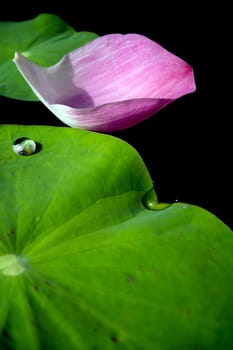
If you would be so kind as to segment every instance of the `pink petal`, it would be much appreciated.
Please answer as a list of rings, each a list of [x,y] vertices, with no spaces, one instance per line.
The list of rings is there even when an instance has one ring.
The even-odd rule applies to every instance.
[[[19,53],[15,54],[14,62],[19,70],[40,100],[61,120],[69,126],[98,131],[107,132],[123,129],[134,125],[154,114],[162,108],[176,99],[184,95],[192,92],[196,89],[192,67],[178,57],[144,36],[136,34],[111,34],[100,37],[73,51],[66,55],[55,65],[47,68],[36,65]]]

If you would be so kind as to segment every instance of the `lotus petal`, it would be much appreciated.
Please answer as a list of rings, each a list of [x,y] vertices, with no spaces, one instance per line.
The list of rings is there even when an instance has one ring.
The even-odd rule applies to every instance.
[[[21,73],[39,99],[63,122],[72,127],[103,132],[109,132],[127,128],[136,124],[151,116],[173,101],[187,94],[194,92],[196,88],[194,79],[193,68],[187,63],[152,40],[142,35],[136,34],[110,34],[98,38],[67,54],[55,65],[48,67],[42,67],[30,61],[18,52],[15,53],[14,62]]]

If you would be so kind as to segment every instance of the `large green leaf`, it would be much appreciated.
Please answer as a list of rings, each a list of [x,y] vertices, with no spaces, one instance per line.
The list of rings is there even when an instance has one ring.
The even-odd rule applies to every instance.
[[[149,210],[150,204],[156,209],[156,199],[149,191],[152,187],[152,181],[146,167],[137,152],[125,142],[111,136],[64,127],[22,126],[1,126],[0,133],[0,348],[15,350],[66,350],[130,350],[162,350],[233,349],[233,232],[214,215],[199,207],[184,203],[175,203],[162,210]],[[37,142],[37,152],[26,156],[15,154],[12,149],[12,144],[21,137],[29,137]]]
[[[97,34],[85,31],[77,32],[60,18],[54,15],[45,13],[39,15],[35,18],[30,20],[19,22],[0,22],[0,95],[22,100],[29,100],[33,101],[38,100],[30,88],[16,68],[12,60],[16,51],[20,52],[34,62],[44,66],[49,66],[56,63],[68,52],[81,46],[87,42],[96,38]]]

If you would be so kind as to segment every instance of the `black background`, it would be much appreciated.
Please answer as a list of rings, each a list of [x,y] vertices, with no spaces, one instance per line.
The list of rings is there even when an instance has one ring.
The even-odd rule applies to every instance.
[[[209,6],[187,1],[183,3],[147,1],[135,2],[110,2],[106,3],[94,2],[58,1],[31,1],[5,2],[0,14],[0,20],[19,21],[31,19],[42,13],[49,13],[57,15],[67,22],[77,31],[87,30],[102,35],[113,33],[139,33],[147,36],[186,61],[194,68],[195,79],[197,87],[196,91],[177,100],[150,118],[134,127],[120,132],[111,134],[123,139],[135,147],[143,159],[150,172],[160,201],[172,202],[176,200],[198,205],[210,211],[216,215],[229,226],[233,229],[232,206],[232,136],[231,117],[232,113],[230,103],[232,98],[226,98],[230,80],[227,59],[229,55],[231,38],[228,16],[230,12],[223,3],[219,6],[213,4]],[[41,102],[26,102],[0,97],[0,124],[32,124],[64,126]]]

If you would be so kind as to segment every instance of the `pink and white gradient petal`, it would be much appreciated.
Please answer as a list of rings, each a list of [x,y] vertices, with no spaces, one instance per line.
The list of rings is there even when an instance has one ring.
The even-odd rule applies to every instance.
[[[156,113],[162,108],[183,95],[194,92],[196,88],[194,78],[193,70],[190,65],[155,42],[144,36],[137,34],[110,34],[98,38],[71,52],[63,57],[58,63],[50,67],[42,67],[32,62],[19,53],[15,53],[14,62],[21,73],[39,99],[63,122],[72,127],[104,132],[110,132],[131,127]]]

